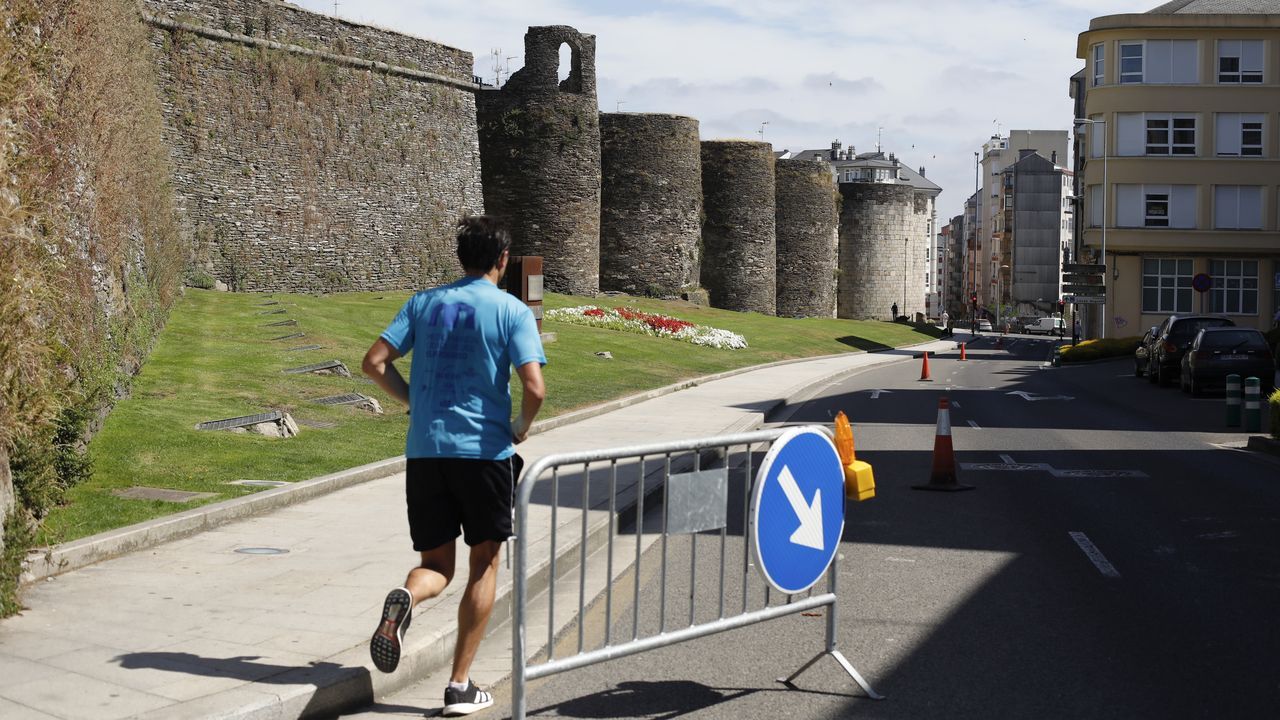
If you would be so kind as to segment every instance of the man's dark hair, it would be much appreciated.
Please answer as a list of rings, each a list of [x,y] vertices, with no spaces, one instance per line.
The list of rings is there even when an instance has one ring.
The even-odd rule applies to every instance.
[[[510,234],[498,220],[489,216],[462,217],[457,226],[457,256],[464,270],[471,272],[486,272],[496,266],[502,253],[510,248],[511,242]]]

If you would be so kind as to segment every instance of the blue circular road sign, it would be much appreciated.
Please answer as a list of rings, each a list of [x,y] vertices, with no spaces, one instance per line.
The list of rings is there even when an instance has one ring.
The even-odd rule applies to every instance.
[[[1213,283],[1212,276],[1205,273],[1199,273],[1194,276],[1192,282],[1192,286],[1195,291],[1202,293],[1206,292],[1212,289]]]
[[[844,522],[844,483],[843,470],[835,447],[827,436],[812,428],[796,428],[782,435],[768,451],[757,473],[750,509],[750,534],[757,563],[767,582],[782,593],[794,594],[807,590],[823,575],[838,550]]]

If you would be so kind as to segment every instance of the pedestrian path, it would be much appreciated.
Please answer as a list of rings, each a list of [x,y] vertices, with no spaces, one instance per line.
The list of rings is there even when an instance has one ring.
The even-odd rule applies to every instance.
[[[399,670],[388,676],[373,669],[366,648],[387,590],[399,584],[418,556],[410,548],[404,514],[403,473],[397,473],[43,580],[25,590],[26,612],[0,623],[0,718],[286,718],[330,715],[390,694],[447,665],[451,657],[460,582],[417,609]],[[911,359],[913,351],[951,351],[956,343],[949,340],[880,353],[844,355],[773,365],[704,383],[569,424],[547,423],[518,448],[529,464],[549,454],[725,434],[753,429],[778,405],[845,374],[871,366]],[[532,506],[527,540],[534,564],[530,594],[546,586],[551,508],[545,503]],[[494,627],[509,615],[511,579],[505,562],[500,573]],[[557,518],[562,538],[578,538],[582,515],[561,506]],[[594,507],[588,512],[589,536],[609,531],[608,512]],[[562,541],[556,555],[568,562],[578,551]],[[488,670],[502,664],[481,655],[476,668]]]

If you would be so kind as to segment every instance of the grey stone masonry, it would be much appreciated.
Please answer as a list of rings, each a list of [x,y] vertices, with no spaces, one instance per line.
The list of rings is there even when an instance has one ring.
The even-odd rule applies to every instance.
[[[705,217],[702,229],[703,250],[700,277],[714,307],[738,311],[753,311],[771,315],[776,314],[775,181],[772,148],[767,142],[725,141],[703,141],[701,148]]]
[[[480,92],[477,99],[485,204],[488,212],[506,223],[513,235],[512,254],[543,256],[545,289],[579,295],[595,295],[599,290],[600,217],[600,130],[595,78],[595,38],[566,26],[530,27],[525,37],[524,67],[512,75],[502,89]],[[572,57],[569,75],[562,83],[557,80],[560,45],[568,44]]]
[[[0,447],[0,549],[4,548],[4,522],[15,504],[15,496],[9,464],[9,459],[4,449]]]
[[[836,189],[828,163],[820,161],[790,159],[775,161],[777,266],[776,273],[777,315],[789,317],[833,317],[835,313],[837,262],[837,232]]]
[[[900,316],[924,311],[923,280],[926,269],[927,246],[925,242],[929,218],[928,197],[918,196],[909,184],[841,183],[842,202],[839,227],[839,271],[837,298],[838,318],[890,320],[892,305],[898,305]]]
[[[258,0],[142,0],[143,11],[157,17],[150,31],[165,122],[165,139],[174,160],[176,202],[185,235],[190,238],[194,260],[235,291],[325,291],[417,288],[448,280],[458,274],[452,232],[459,216],[484,212],[470,54],[432,42],[320,15],[281,3]],[[360,64],[386,63],[373,70]]]
[[[618,113],[601,115],[602,210],[601,214],[600,289],[639,295],[671,296],[699,282],[699,245],[702,209],[701,164],[698,121],[692,118],[665,114]]]

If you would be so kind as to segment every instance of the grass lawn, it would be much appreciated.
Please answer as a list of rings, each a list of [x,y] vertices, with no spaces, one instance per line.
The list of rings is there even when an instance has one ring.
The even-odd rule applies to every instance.
[[[227,483],[240,479],[298,481],[401,454],[408,421],[400,406],[375,386],[361,382],[359,365],[364,353],[410,293],[351,293],[319,297],[299,294],[238,294],[188,289],[176,306],[149,360],[135,381],[131,396],[118,404],[88,448],[94,467],[94,479],[69,490],[67,503],[53,510],[42,526],[40,541],[45,544],[63,542],[197,506],[119,498],[112,491],[137,486],[217,493],[208,503],[257,491]],[[894,347],[925,341],[933,336],[896,323],[824,319],[786,319],[706,308],[682,302],[623,297],[581,298],[547,294],[546,309],[587,304],[632,307],[741,333],[750,345],[744,350],[720,350],[659,338],[546,321],[543,330],[556,333],[559,340],[546,346],[548,397],[542,418],[697,376],[785,359]],[[299,436],[286,440],[220,431],[196,431],[199,422],[264,412],[271,409],[286,410],[298,419],[338,423],[334,428],[301,427]],[[354,392],[376,397],[387,412],[380,417],[346,406],[323,406],[313,402],[315,398]],[[283,369],[333,359],[342,360],[357,377],[283,374]],[[267,323],[296,319],[297,326],[267,327]],[[299,345],[323,345],[323,350],[287,351]],[[283,340],[272,339],[299,332],[306,337]],[[611,352],[612,361],[594,356],[597,351]]]

